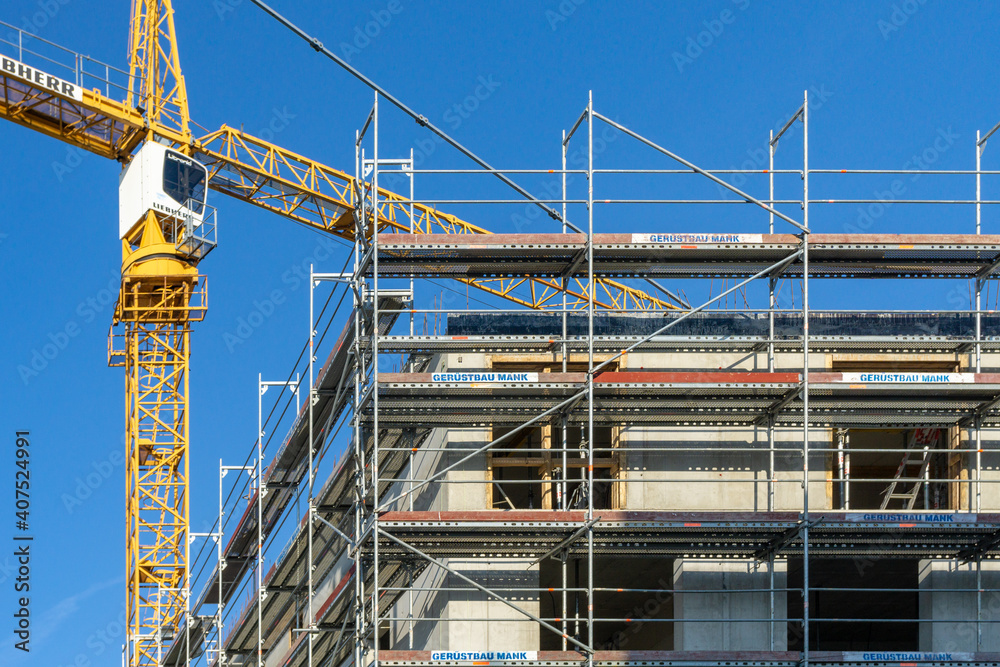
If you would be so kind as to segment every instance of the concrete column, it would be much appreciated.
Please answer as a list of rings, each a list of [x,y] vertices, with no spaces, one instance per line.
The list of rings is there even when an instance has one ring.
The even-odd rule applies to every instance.
[[[771,617],[771,594],[766,591],[770,587],[769,564],[748,560],[676,559],[674,565],[673,585],[675,590],[674,603],[674,650],[770,650],[767,618],[773,618],[774,650],[783,652],[787,646],[786,613],[786,594],[782,591],[774,592],[774,615]],[[786,562],[779,561],[774,564],[774,588],[781,589],[786,588]],[[742,619],[760,619],[760,622],[742,622]],[[692,591],[710,591],[704,594]],[[690,618],[692,622],[680,622]],[[741,592],[753,590],[763,592]]]
[[[977,630],[976,567],[974,563],[959,564],[955,561],[925,560],[920,562],[919,581],[919,615],[921,620],[968,619],[960,622],[926,622],[919,625],[919,647],[921,651],[948,652],[977,652]],[[982,652],[1000,652],[1000,562],[982,562],[982,620],[993,623],[982,623],[982,645],[978,650]],[[966,589],[955,592],[946,589]]]
[[[1000,511],[1000,430],[994,429],[982,429],[981,440],[983,451],[981,455],[981,478],[980,493],[981,511],[990,513]],[[975,460],[971,463],[974,469]],[[976,501],[973,499],[973,508]],[[974,449],[974,443],[970,449]]]

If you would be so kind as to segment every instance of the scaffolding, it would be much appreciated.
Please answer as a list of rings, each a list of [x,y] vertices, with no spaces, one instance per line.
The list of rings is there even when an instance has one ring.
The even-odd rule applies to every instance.
[[[595,110],[592,98],[561,140],[562,169],[518,172],[560,175],[561,193],[539,203],[561,209],[560,232],[540,234],[414,234],[412,207],[410,233],[377,230],[381,177],[403,178],[415,203],[415,178],[472,171],[417,169],[413,156],[386,159],[380,149],[379,96],[356,136],[355,241],[346,272],[311,273],[308,343],[287,380],[257,385],[289,387],[266,419],[261,405],[254,449],[241,466],[220,466],[219,516],[192,568],[197,590],[188,621],[199,633],[172,647],[164,664],[331,666],[377,664],[411,667],[451,664],[544,665],[747,665],[1000,663],[1000,499],[994,431],[1000,424],[1000,317],[982,304],[1000,264],[1000,237],[982,234],[982,189],[982,150],[999,125],[976,139],[975,170],[814,169],[809,162],[809,93],[768,144],[768,169],[706,170]],[[829,174],[974,176],[975,199],[894,199],[893,203],[967,205],[975,208],[975,234],[824,234],[811,231],[810,208],[845,204],[882,205],[879,199],[821,199],[810,193],[810,177]],[[861,312],[810,308],[811,279],[968,279],[974,296],[965,310]],[[597,233],[594,205],[727,204],[745,202],[768,217],[767,233]],[[584,287],[587,299],[546,303],[546,312],[417,304],[422,282],[439,278],[496,280],[498,292],[528,288],[526,275]],[[595,194],[595,176],[639,174],[705,177],[735,199],[610,199]],[[596,169],[595,129],[603,125],[678,164],[674,169]],[[635,308],[601,309],[598,278],[644,281],[684,308],[652,316]],[[720,280],[719,292],[695,307],[659,279]],[[775,169],[776,149],[801,125],[801,167]],[[752,285],[766,285],[766,308],[717,309]],[[758,199],[725,179],[764,172],[768,193]],[[801,197],[777,199],[775,179],[801,179]],[[584,142],[587,168],[568,169],[569,146]],[[447,317],[447,331],[419,331],[419,317]],[[568,176],[586,177],[586,198],[571,199]],[[352,312],[334,344],[327,335],[346,304]],[[222,481],[228,470],[246,472],[225,500]],[[888,609],[836,603],[851,598],[895,602]],[[797,290],[798,305],[779,306],[782,285]],[[584,208],[587,225],[569,227],[572,206]],[[850,640],[858,628],[897,639]],[[288,434],[280,444],[272,439],[284,416]],[[919,472],[906,471],[919,443]],[[351,441],[332,465],[344,432]],[[733,367],[711,368],[707,359],[723,359]],[[288,414],[300,391],[308,398]]]

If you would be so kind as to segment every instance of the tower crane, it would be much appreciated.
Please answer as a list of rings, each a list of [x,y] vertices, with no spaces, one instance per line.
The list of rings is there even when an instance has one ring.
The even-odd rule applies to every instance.
[[[108,364],[126,368],[127,519],[127,662],[130,667],[158,665],[155,647],[183,622],[189,543],[188,390],[192,324],[204,318],[207,306],[205,277],[199,273],[199,264],[214,247],[214,219],[205,199],[208,189],[235,197],[299,223],[351,241],[358,227],[375,232],[490,234],[486,229],[380,188],[378,210],[369,225],[355,226],[363,184],[344,172],[228,126],[201,137],[194,137],[170,0],[132,0],[130,23],[128,85],[123,100],[113,99],[110,92],[82,87],[79,65],[73,82],[14,58],[0,55],[0,117],[100,156],[121,162],[119,226],[122,248],[121,284],[113,320],[121,332],[111,335]],[[564,293],[569,307],[586,307],[592,295],[597,308],[667,310],[677,308],[667,301],[615,281],[598,279],[592,287],[586,280],[523,276],[514,278],[457,278],[466,284],[525,307],[539,309],[561,306]]]

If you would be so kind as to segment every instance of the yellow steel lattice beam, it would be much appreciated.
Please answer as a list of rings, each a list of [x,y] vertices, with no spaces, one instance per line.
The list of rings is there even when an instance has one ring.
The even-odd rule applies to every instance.
[[[143,119],[137,112],[94,91],[82,91],[82,101],[68,98],[43,88],[32,86],[12,76],[0,76],[0,117],[106,158],[121,159],[138,139],[143,129]]]
[[[187,575],[188,495],[188,384],[190,329],[184,323],[134,321],[125,323],[125,362],[126,372],[128,509],[127,513],[128,627],[129,666],[155,666],[171,643],[185,611],[183,589]]]
[[[311,227],[353,241],[355,233],[353,216],[358,195],[366,186],[350,175],[256,137],[228,127],[223,128],[197,140],[194,155],[209,168],[212,188]],[[569,280],[564,290],[559,279],[524,276],[511,278],[466,278],[459,281],[525,307],[537,309],[561,307],[561,299],[554,298],[566,291],[570,308],[587,308],[591,293],[585,280]],[[412,221],[410,200],[393,192],[379,188],[378,231],[423,234],[491,234],[488,230],[423,204],[412,204]],[[595,306],[605,309],[676,310],[676,305],[614,280],[596,279]],[[368,236],[374,232],[369,224]]]
[[[161,127],[169,129],[179,134],[183,145],[189,143],[191,137],[189,127],[190,117],[186,87],[179,60],[173,10],[169,0],[133,0],[130,27],[129,46],[130,62],[129,92],[126,106],[133,109],[142,108],[149,125],[155,132]]]

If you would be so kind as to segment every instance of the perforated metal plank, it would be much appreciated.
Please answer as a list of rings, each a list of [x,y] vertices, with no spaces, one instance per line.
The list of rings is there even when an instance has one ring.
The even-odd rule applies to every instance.
[[[480,235],[473,239],[466,235],[435,235],[379,234],[379,270],[388,276],[433,275],[479,276],[560,275],[570,269],[579,253],[586,249],[585,234],[514,234]],[[747,235],[596,234],[593,238],[595,275],[613,277],[644,276],[657,277],[749,277],[801,248],[801,240],[791,235]],[[1000,237],[968,235],[834,235],[814,234],[810,235],[810,276],[821,277],[968,278],[980,274],[1000,258]],[[802,263],[789,264],[782,275],[801,276]],[[572,275],[585,276],[589,267],[580,263]]]

